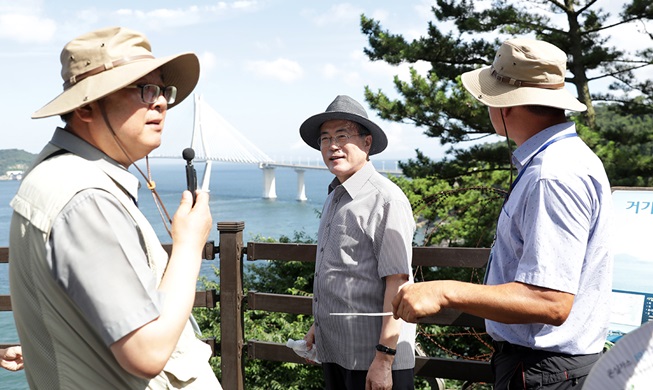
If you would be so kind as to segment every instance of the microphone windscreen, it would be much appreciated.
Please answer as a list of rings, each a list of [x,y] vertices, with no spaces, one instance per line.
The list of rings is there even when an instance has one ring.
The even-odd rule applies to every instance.
[[[193,149],[191,148],[185,148],[182,153],[182,157],[187,161],[189,162],[195,157],[195,153]]]

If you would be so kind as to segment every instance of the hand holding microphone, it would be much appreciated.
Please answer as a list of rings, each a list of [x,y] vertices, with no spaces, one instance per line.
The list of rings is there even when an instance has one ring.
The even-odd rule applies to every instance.
[[[187,189],[191,192],[193,199],[193,207],[195,204],[196,198],[197,182],[196,171],[193,165],[192,161],[195,156],[195,151],[191,148],[187,148],[182,151],[182,156],[187,163],[186,165],[186,169]]]

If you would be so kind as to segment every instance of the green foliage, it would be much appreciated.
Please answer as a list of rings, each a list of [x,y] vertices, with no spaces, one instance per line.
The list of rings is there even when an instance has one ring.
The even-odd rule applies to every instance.
[[[538,38],[552,43],[569,54],[567,68],[572,76],[565,80],[574,85],[580,100],[588,106],[588,110],[577,119],[595,133],[599,128],[592,101],[612,102],[624,113],[641,115],[652,113],[653,80],[636,77],[634,71],[653,64],[653,48],[629,53],[609,45],[609,38],[603,38],[598,34],[629,24],[653,20],[653,6],[650,1],[634,0],[624,4],[620,14],[613,20],[592,0],[573,1],[537,0],[526,2],[503,0],[493,1],[491,7],[477,7],[474,0],[436,0],[432,10],[436,22],[429,22],[424,35],[409,42],[402,36],[383,29],[379,21],[361,15],[361,32],[367,36],[369,45],[363,50],[372,61],[381,60],[393,65],[426,62],[432,66],[426,77],[412,71],[410,80],[406,82],[395,76],[394,83],[399,99],[392,99],[382,90],[375,91],[368,85],[365,90],[366,100],[383,118],[399,122],[408,122],[424,129],[426,135],[440,139],[441,144],[455,144],[493,133],[486,110],[461,88],[459,74],[490,64],[500,44],[507,38],[534,34]],[[451,148],[449,158],[437,163],[425,160],[423,155],[417,150],[417,159],[402,167],[410,177],[422,177],[432,175],[448,178],[464,174],[472,164],[490,169],[507,170],[508,164],[504,148],[480,146],[461,152]],[[610,93],[591,93],[589,88],[592,80],[612,80]],[[616,156],[620,143],[613,146],[605,145],[605,156]],[[559,26],[550,18],[550,14],[561,14],[568,24]],[[632,182],[647,182],[638,170],[642,164],[635,164],[633,174],[636,178]],[[629,177],[630,173],[617,168],[628,168],[629,164],[615,164],[616,171]],[[653,35],[644,30],[639,38],[647,40],[653,39]],[[454,26],[448,32],[440,26]]]
[[[14,149],[6,149],[4,150],[0,150],[0,176],[4,175],[6,171],[13,170],[20,170],[24,171],[30,166],[36,155],[26,152],[22,150]]]
[[[510,179],[510,173],[477,167],[475,171],[452,179],[442,179],[437,176],[421,177],[410,180],[406,178],[397,178],[393,179],[408,197],[419,225],[416,245],[431,246],[489,247],[493,240],[496,223]]]
[[[216,346],[221,342],[220,321],[220,309],[219,306],[215,308],[193,308],[193,315],[202,331],[202,338],[215,338]],[[209,280],[205,277],[201,276],[198,281],[199,289],[208,290],[214,289],[219,292],[219,284]],[[214,372],[219,379],[221,376],[221,359],[219,356],[210,358],[210,364]],[[215,274],[219,277],[219,270],[217,267],[213,267]]]
[[[653,186],[653,114],[632,114],[624,113],[619,107],[610,105],[598,105],[597,110],[597,121],[600,126],[594,143],[597,155],[602,159],[612,186],[630,186],[649,187]]]

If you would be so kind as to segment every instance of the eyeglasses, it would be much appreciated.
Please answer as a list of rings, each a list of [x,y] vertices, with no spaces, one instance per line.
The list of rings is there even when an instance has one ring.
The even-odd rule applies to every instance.
[[[330,137],[325,135],[318,137],[317,143],[320,149],[322,149],[330,147],[332,143],[339,147],[346,145],[351,137],[360,136],[365,136],[366,134],[359,133],[351,135],[342,133],[344,134],[339,134],[334,137]]]
[[[171,104],[175,102],[177,93],[177,88],[174,86],[170,86],[162,87],[158,85],[152,84],[143,84],[139,85],[129,85],[124,88],[139,88],[141,91],[141,99],[143,103],[150,104],[154,104],[162,93],[167,103]]]

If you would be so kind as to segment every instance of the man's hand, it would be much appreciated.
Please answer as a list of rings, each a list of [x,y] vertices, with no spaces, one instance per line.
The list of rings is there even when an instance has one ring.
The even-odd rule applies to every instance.
[[[209,198],[209,194],[202,191],[198,191],[195,205],[193,206],[192,194],[188,191],[183,191],[182,198],[179,207],[173,217],[172,226],[172,234],[173,244],[177,246],[187,246],[191,248],[203,248],[208,238],[212,224],[212,220],[210,210],[208,204]]]
[[[393,386],[392,375],[392,364],[394,357],[380,352],[376,352],[375,358],[369,368],[366,379],[365,390],[391,390]]]
[[[423,282],[411,284],[403,286],[392,301],[393,311],[393,315],[395,319],[402,319],[408,322],[415,323],[420,318],[436,314],[441,310],[444,299],[440,286],[436,280],[429,282]]]
[[[310,350],[311,346],[312,347],[315,341],[315,324],[313,324],[303,339],[306,341],[307,348],[308,346]]]
[[[313,324],[307,333],[303,338],[309,350],[313,349],[311,348],[316,348],[315,344],[315,324]],[[306,357],[305,361],[311,364],[317,364],[316,362],[307,358]]]

